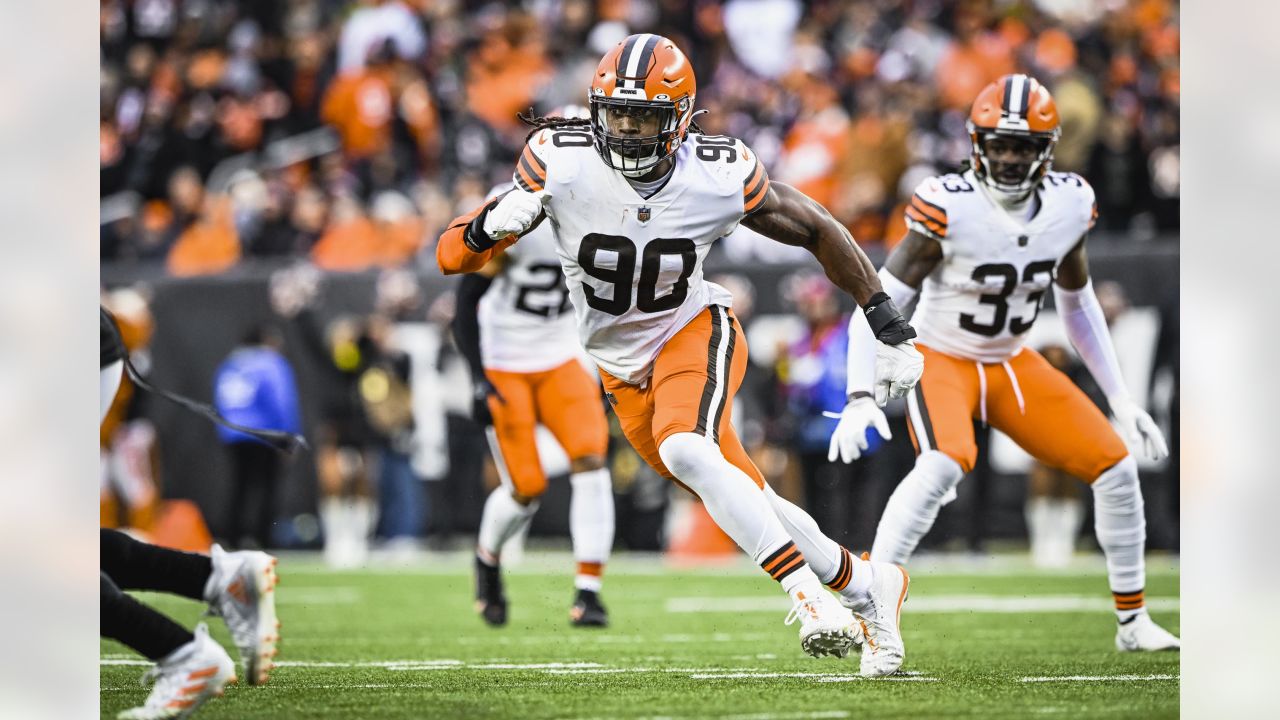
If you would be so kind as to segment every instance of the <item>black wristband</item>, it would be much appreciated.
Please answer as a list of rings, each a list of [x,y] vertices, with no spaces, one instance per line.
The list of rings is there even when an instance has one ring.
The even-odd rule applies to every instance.
[[[916,332],[905,319],[888,294],[882,291],[875,294],[870,298],[864,308],[864,312],[874,336],[880,341],[890,345],[896,345],[916,337]]]
[[[850,403],[856,400],[864,398],[874,398],[873,394],[867,391],[860,390],[847,393],[846,402]]]
[[[496,201],[488,204],[468,225],[464,233],[464,243],[473,253],[482,253],[494,247],[498,242],[489,237],[483,228],[488,213],[496,203]]]

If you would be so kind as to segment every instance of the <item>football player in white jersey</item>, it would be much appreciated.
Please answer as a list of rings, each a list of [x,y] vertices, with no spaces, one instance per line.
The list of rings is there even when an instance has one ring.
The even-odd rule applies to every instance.
[[[1166,443],[1151,417],[1129,398],[1102,312],[1089,278],[1085,239],[1097,216],[1093,190],[1079,175],[1051,171],[1052,154],[1060,133],[1058,112],[1050,93],[1033,78],[1015,73],[988,85],[975,99],[969,121],[973,166],[962,174],[928,178],[920,184],[906,211],[908,234],[887,260],[879,275],[888,294],[902,306],[920,298],[913,318],[927,365],[922,381],[907,396],[909,427],[919,455],[915,466],[894,492],[880,521],[871,560],[905,563],[977,456],[972,420],[980,420],[1005,433],[1042,463],[1068,472],[1093,486],[1097,540],[1104,550],[1119,623],[1116,644],[1121,651],[1177,649],[1180,641],[1151,620],[1143,603],[1145,523],[1136,462],[1105,416],[1069,379],[1023,342],[1050,287],[1070,340],[1105,394],[1127,443],[1155,461],[1167,455]],[[854,318],[850,335],[866,337],[866,324]],[[833,443],[861,428],[838,428]],[[860,384],[871,385],[865,372]]]
[[[545,218],[553,230],[583,347],[598,366],[610,402],[629,441],[655,470],[700,496],[713,520],[791,595],[794,605],[787,622],[801,621],[801,646],[812,655],[845,655],[857,641],[864,640],[860,671],[872,677],[897,671],[904,654],[898,621],[909,578],[898,565],[862,561],[822,534],[810,515],[773,493],[742,447],[725,413],[746,369],[746,346],[727,291],[703,278],[703,261],[712,244],[741,224],[776,240],[810,249],[833,281],[863,307],[873,337],[875,373],[889,395],[902,395],[918,380],[923,364],[911,341],[915,333],[881,289],[873,267],[846,230],[818,204],[789,186],[771,182],[755,154],[735,138],[702,135],[692,123],[696,86],[690,62],[670,40],[650,33],[630,36],[603,57],[588,92],[589,120],[539,119],[514,172],[517,189],[454,221],[437,246],[437,259],[445,273],[477,270]],[[884,420],[872,398],[856,397],[843,409],[846,423],[864,428]],[[839,603],[821,586],[824,582],[838,592]]]
[[[539,226],[478,271],[464,276],[459,286],[453,334],[471,369],[474,385],[474,418],[485,425],[502,484],[491,492],[482,515],[476,553],[476,600],[481,616],[492,626],[507,622],[507,604],[500,572],[500,551],[504,543],[530,522],[547,484],[536,442],[537,424],[545,426],[565,450],[571,465],[570,531],[577,568],[575,583],[577,594],[570,611],[571,624],[582,627],[607,625],[607,611],[599,599],[603,572],[613,541],[615,520],[611,478],[606,463],[608,428],[598,381],[578,361],[581,351],[550,224]],[[493,189],[490,198],[511,190],[512,184]]]

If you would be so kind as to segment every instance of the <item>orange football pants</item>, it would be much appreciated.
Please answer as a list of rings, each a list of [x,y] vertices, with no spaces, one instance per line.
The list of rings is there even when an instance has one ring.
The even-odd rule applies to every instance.
[[[972,469],[978,455],[972,420],[982,420],[1004,433],[1039,461],[1090,483],[1129,454],[1126,447],[1099,408],[1079,388],[1038,353],[1027,347],[1004,363],[981,363],[948,355],[923,345],[916,345],[925,358],[925,371],[920,382],[907,397],[908,427],[917,451],[940,450],[961,465],[965,473]]]
[[[564,449],[570,460],[607,455],[608,427],[600,397],[599,384],[577,360],[571,360],[549,370],[527,373],[510,372],[486,369],[485,374],[501,396],[501,401],[490,396],[489,404],[501,457],[495,457],[504,476],[521,496],[535,498],[545,493],[547,481],[536,447],[536,425],[541,424],[547,428]]]
[[[726,307],[710,306],[692,320],[665,344],[657,356],[651,377],[644,386],[630,385],[602,371],[604,386],[624,434],[641,457],[659,474],[674,481],[674,477],[662,462],[658,449],[664,440],[675,433],[694,432],[705,436],[718,444],[724,457],[763,487],[764,477],[748,456],[730,422],[733,398],[745,374],[748,356],[746,339],[737,320]]]

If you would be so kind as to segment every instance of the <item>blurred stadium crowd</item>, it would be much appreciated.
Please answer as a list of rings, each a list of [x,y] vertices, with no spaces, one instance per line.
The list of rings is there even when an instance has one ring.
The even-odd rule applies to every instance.
[[[1098,190],[1101,230],[1146,240],[1177,231],[1179,186],[1179,37],[1177,4],[1169,0],[728,0],[538,0],[480,3],[449,0],[102,0],[100,154],[102,207],[101,258],[104,263],[162,263],[170,275],[219,274],[252,258],[304,258],[329,271],[433,264],[434,241],[446,221],[477,204],[490,186],[507,179],[526,132],[515,113],[531,107],[540,112],[583,101],[589,74],[603,53],[631,32],[657,32],[673,38],[696,64],[703,129],[741,137],[759,153],[775,179],[793,184],[828,207],[864,245],[891,244],[903,234],[901,204],[922,176],[961,165],[970,151],[964,125],[968,104],[984,84],[1015,69],[1033,73],[1052,89],[1065,129],[1054,166],[1082,173]],[[790,250],[742,236],[722,249],[734,260],[790,259]]]

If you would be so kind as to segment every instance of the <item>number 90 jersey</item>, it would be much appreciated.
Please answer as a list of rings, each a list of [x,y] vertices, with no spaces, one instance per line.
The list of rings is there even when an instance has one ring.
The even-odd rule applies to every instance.
[[[525,373],[549,370],[580,356],[579,342],[553,234],[548,224],[544,223],[528,233],[503,253],[503,265],[490,287],[480,299],[477,311],[481,334],[481,354],[484,367],[495,370]],[[490,198],[504,193],[513,186],[509,184],[491,189]]]
[[[647,199],[640,196],[620,173],[607,167],[596,153],[590,131],[546,128],[530,138],[515,172],[516,183],[523,189],[541,194],[568,284],[582,346],[602,370],[626,383],[640,385],[646,380],[663,345],[709,305],[731,306],[732,296],[727,290],[703,279],[703,262],[713,242],[733,231],[745,215],[763,205],[769,179],[754,153],[737,139],[691,133],[674,154],[674,167],[665,184]]]
[[[1016,220],[990,197],[972,172],[928,178],[919,185],[906,210],[908,227],[939,241],[945,258],[925,280],[913,321],[921,343],[947,354],[986,363],[1000,363],[1017,354],[1036,318],[1060,262],[1093,225],[1097,211],[1092,188],[1075,173],[1048,172],[1039,189],[1040,208],[1029,221]]]

